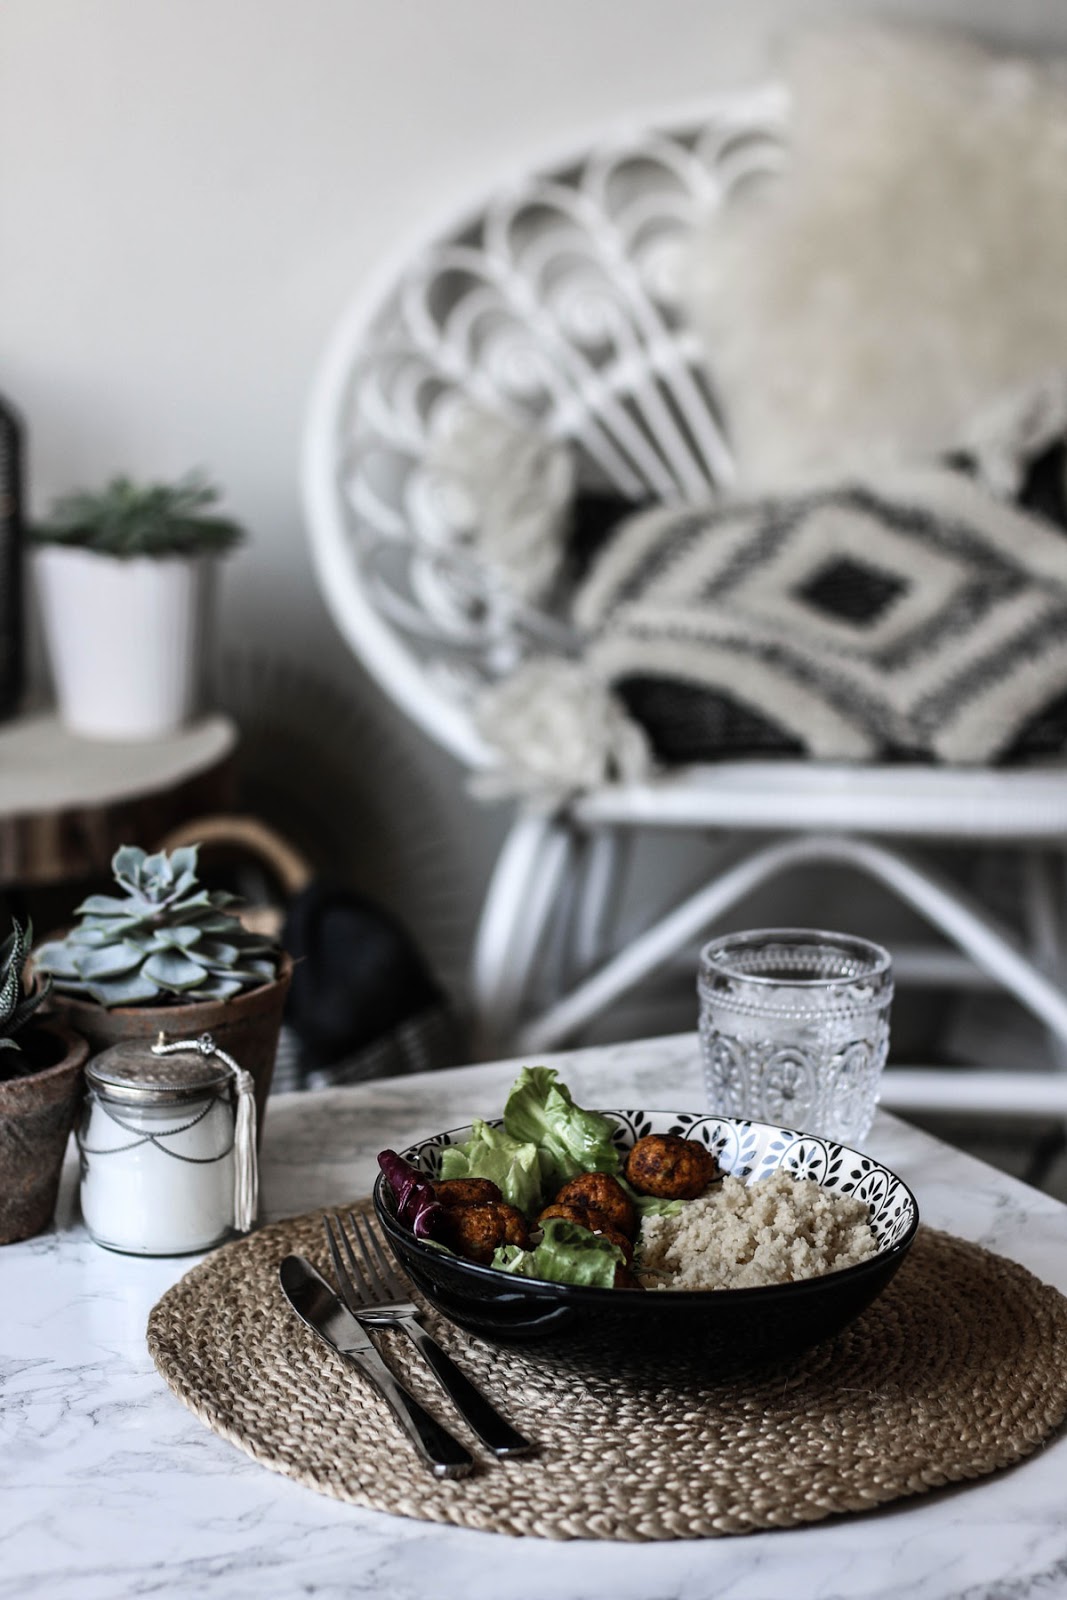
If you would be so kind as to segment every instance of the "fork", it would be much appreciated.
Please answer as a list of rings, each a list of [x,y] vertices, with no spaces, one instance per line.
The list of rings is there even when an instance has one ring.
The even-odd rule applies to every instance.
[[[500,1459],[530,1451],[534,1445],[507,1422],[419,1321],[419,1310],[407,1293],[407,1286],[389,1260],[373,1232],[355,1213],[348,1213],[348,1231],[339,1215],[324,1215],[323,1223],[343,1302],[363,1326],[401,1329],[419,1351],[457,1410],[478,1437]]]

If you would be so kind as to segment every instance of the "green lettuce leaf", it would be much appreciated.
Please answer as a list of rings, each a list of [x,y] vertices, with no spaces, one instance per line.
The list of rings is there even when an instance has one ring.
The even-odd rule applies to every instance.
[[[611,1288],[614,1284],[616,1267],[624,1262],[623,1250],[603,1236],[564,1219],[552,1218],[545,1222],[542,1240],[531,1251],[512,1245],[499,1246],[494,1253],[491,1265],[517,1276],[556,1282]]]
[[[536,1145],[540,1153],[548,1193],[554,1194],[563,1183],[580,1173],[591,1171],[617,1173],[620,1164],[617,1150],[612,1142],[613,1123],[601,1114],[576,1106],[567,1087],[558,1081],[556,1070],[544,1067],[522,1068],[509,1096],[504,1111],[504,1129],[515,1140]]]
[[[502,1129],[492,1127],[480,1120],[474,1120],[471,1138],[463,1145],[445,1147],[441,1155],[440,1177],[446,1179],[475,1177],[488,1179],[497,1184],[505,1200],[525,1213],[534,1214],[541,1208],[543,1191],[542,1163],[536,1145],[513,1138]]]
[[[639,1219],[649,1216],[659,1215],[668,1216],[674,1215],[681,1211],[686,1202],[678,1199],[664,1199],[638,1192],[623,1177],[619,1176],[618,1182],[633,1203],[638,1213]]]

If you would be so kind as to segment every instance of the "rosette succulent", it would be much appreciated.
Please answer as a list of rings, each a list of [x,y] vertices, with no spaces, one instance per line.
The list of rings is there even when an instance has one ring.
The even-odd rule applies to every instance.
[[[41,544],[58,544],[86,548],[119,558],[189,556],[227,553],[242,541],[245,533],[236,523],[211,511],[220,496],[216,488],[195,472],[175,484],[140,484],[122,477],[113,478],[100,493],[81,491],[63,497],[56,502],[50,520],[32,529],[33,537]]]
[[[12,931],[0,946],[0,1050],[21,1050],[16,1036],[29,1020],[48,993],[51,985],[47,980],[36,987],[33,992],[27,993],[24,982],[24,967],[32,944],[32,927],[22,928],[16,919],[12,919]]]
[[[92,999],[104,1007],[152,1005],[226,999],[271,980],[276,972],[275,945],[249,930],[227,908],[237,902],[231,894],[203,889],[198,880],[196,845],[150,855],[137,847],[122,846],[111,861],[115,882],[125,895],[93,894],[76,909],[80,922],[64,939],[43,945],[35,954],[36,969],[51,975],[59,993]]]

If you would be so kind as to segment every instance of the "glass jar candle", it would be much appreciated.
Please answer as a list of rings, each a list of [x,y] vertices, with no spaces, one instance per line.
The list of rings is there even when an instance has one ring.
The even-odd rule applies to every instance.
[[[115,1045],[90,1062],[86,1069],[87,1091],[78,1134],[81,1168],[81,1209],[87,1229],[98,1244],[127,1254],[175,1255],[207,1250],[233,1234],[235,1227],[236,1150],[235,1075],[228,1062],[193,1041],[160,1055],[144,1042]]]

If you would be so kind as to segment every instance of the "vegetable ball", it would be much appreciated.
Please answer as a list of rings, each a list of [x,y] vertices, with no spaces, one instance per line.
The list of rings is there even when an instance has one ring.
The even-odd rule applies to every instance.
[[[501,1191],[495,1183],[488,1179],[473,1177],[435,1181],[433,1186],[436,1197],[446,1207],[456,1207],[477,1204],[501,1203],[503,1198]]]
[[[634,1144],[626,1159],[625,1176],[630,1185],[640,1193],[663,1199],[688,1200],[698,1198],[718,1175],[718,1168],[714,1156],[700,1143],[673,1135],[647,1135]]]
[[[579,1175],[565,1183],[555,1197],[555,1204],[578,1207],[595,1212],[608,1219],[610,1226],[631,1239],[636,1236],[639,1220],[635,1206],[614,1176],[601,1172],[589,1172]]]
[[[446,1207],[440,1226],[440,1240],[458,1255],[482,1264],[490,1265],[495,1249],[506,1244],[529,1249],[529,1234],[526,1219],[518,1209],[504,1201],[484,1204],[470,1204]]]

